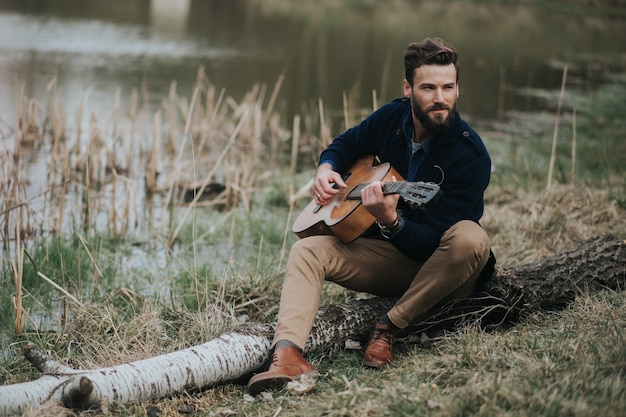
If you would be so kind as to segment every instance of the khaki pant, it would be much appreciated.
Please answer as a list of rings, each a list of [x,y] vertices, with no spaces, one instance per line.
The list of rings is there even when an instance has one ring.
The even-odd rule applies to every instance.
[[[311,330],[314,319],[319,308],[323,283],[328,280],[349,289],[381,296],[400,297],[387,315],[398,328],[403,328],[446,297],[470,295],[474,290],[479,276],[489,257],[489,239],[481,227],[472,221],[460,221],[443,234],[440,245],[426,262],[422,263],[409,259],[386,240],[360,238],[349,244],[344,244],[333,236],[312,236],[297,241],[292,248],[289,257],[281,297],[274,343],[285,338],[303,348]]]

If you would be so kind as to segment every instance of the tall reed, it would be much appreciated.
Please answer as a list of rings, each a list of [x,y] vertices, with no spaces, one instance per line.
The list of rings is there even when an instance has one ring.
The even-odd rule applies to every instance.
[[[554,130],[552,142],[552,149],[550,159],[548,176],[547,181],[547,188],[550,188],[552,184],[554,166],[556,159],[556,155],[558,134],[560,121],[561,112],[565,90],[567,78],[567,65],[565,65],[563,71],[561,87],[557,110],[555,120],[554,126]]]
[[[294,117],[292,129],[285,129],[275,110],[285,77],[282,73],[271,88],[255,83],[239,101],[209,82],[203,67],[199,67],[196,82],[188,98],[177,90],[177,84],[172,82],[168,95],[159,105],[152,104],[146,82],[131,90],[125,102],[123,90],[117,89],[112,98],[111,116],[107,117],[104,111],[91,109],[85,92],[76,109],[63,108],[58,92],[60,88],[56,77],[52,77],[47,87],[48,94],[47,105],[43,106],[20,90],[15,145],[4,156],[20,160],[22,144],[35,139],[46,151],[37,153],[37,164],[45,165],[47,175],[40,182],[23,180],[23,166],[17,166],[11,173],[14,192],[12,205],[5,198],[2,215],[9,218],[15,205],[24,204],[26,219],[32,212],[41,221],[31,233],[42,235],[65,233],[80,230],[93,234],[105,232],[113,239],[122,239],[135,228],[151,228],[156,225],[144,223],[157,221],[170,225],[167,241],[172,243],[192,216],[191,207],[203,203],[227,210],[238,205],[248,212],[257,186],[282,164],[283,155],[290,155],[289,172],[296,173],[300,154],[305,153],[312,160],[331,139],[330,128],[323,113],[323,103],[319,102],[320,137],[309,134],[304,139],[300,132],[300,116]],[[140,217],[138,204],[149,206],[158,211],[158,216]],[[194,196],[190,201],[182,201],[185,194]],[[73,124],[65,116],[71,112]],[[11,187],[2,187],[4,195]]]
[[[14,331],[15,335],[21,335],[24,328],[24,310],[22,304],[22,291],[23,269],[23,259],[24,255],[21,240],[21,234],[20,223],[16,222],[16,242],[17,252],[16,250],[17,261],[11,261],[16,294],[13,298],[14,312]],[[23,208],[20,207],[17,212],[21,212]]]

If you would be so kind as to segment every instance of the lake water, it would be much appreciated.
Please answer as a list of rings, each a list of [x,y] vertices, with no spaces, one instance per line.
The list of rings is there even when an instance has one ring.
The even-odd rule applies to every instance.
[[[0,133],[8,137],[14,124],[15,97],[22,82],[28,95],[46,103],[48,83],[56,74],[65,112],[70,123],[83,95],[88,109],[104,111],[113,107],[116,88],[121,90],[123,100],[129,100],[131,90],[145,81],[155,106],[166,96],[172,81],[176,81],[179,95],[190,97],[198,68],[203,65],[211,82],[239,101],[256,82],[272,87],[281,73],[285,76],[277,107],[289,117],[317,106],[320,98],[336,121],[332,126],[334,135],[346,126],[340,124],[344,93],[363,108],[371,108],[375,89],[378,104],[400,95],[403,75],[401,55],[408,42],[438,35],[456,44],[461,54],[461,111],[467,119],[493,119],[510,110],[535,109],[543,104],[519,93],[520,89],[559,89],[564,65],[570,66],[569,84],[592,89],[626,66],[626,7],[615,1],[613,9],[582,8],[560,1],[561,6],[515,5],[510,2],[432,1],[363,1],[359,2],[251,0],[100,0],[24,2],[20,0],[0,0]]]

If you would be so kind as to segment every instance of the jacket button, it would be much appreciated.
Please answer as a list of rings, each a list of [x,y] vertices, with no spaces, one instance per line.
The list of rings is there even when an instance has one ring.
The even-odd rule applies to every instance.
[[[469,131],[465,130],[467,131],[463,131],[463,133],[462,133],[464,137],[469,137],[470,135]]]
[[[399,136],[401,133],[401,129],[397,129],[395,133],[396,133],[396,136]]]

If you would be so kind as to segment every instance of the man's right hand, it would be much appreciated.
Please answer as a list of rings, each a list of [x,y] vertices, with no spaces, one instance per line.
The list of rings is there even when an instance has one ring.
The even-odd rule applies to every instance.
[[[347,186],[339,173],[333,170],[331,165],[327,163],[320,164],[314,173],[314,181],[312,191],[312,195],[318,205],[326,205],[339,191],[337,187],[342,188],[347,188]]]

